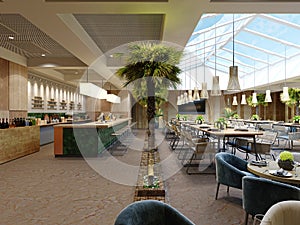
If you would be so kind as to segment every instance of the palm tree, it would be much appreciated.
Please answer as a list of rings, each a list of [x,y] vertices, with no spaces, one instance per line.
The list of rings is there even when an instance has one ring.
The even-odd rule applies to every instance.
[[[155,97],[165,89],[172,87],[176,88],[176,85],[180,83],[178,75],[181,71],[177,66],[182,55],[182,51],[177,49],[174,47],[167,46],[161,43],[149,42],[138,42],[140,43],[135,43],[128,46],[129,51],[127,61],[127,65],[117,70],[116,74],[121,78],[125,80],[124,86],[131,84],[133,84],[134,93],[135,92],[140,94],[139,98],[144,100],[142,102],[147,104],[148,137],[149,135],[148,147],[150,150],[155,148],[154,131],[154,120],[156,108],[155,105]]]

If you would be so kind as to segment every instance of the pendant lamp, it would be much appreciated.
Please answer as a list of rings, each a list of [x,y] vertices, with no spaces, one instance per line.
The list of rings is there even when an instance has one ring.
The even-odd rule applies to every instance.
[[[193,100],[192,88],[191,87],[192,74],[191,70],[192,72],[192,62],[191,58],[192,60],[191,55],[192,55],[190,52],[190,89],[188,91],[188,102],[193,102],[194,98]]]
[[[90,82],[89,81],[89,71],[88,68],[86,72],[87,80],[86,82],[81,82],[80,85],[80,94],[84,95],[98,99],[106,99],[107,97],[107,91],[105,89],[101,88],[98,86]],[[103,85],[103,80],[102,82],[102,87]]]
[[[242,94],[241,105],[246,105],[247,103],[246,98],[246,94]]]
[[[204,73],[203,71],[204,78],[204,82],[202,82],[202,88],[200,96],[201,99],[208,99],[209,97],[209,95],[207,89],[207,83],[205,81],[205,75],[206,71],[205,62],[205,55],[206,57],[205,52],[205,32],[204,34],[204,43],[203,41],[204,45],[203,64]]]
[[[179,94],[177,97],[177,105],[181,105],[181,96]]]
[[[285,59],[284,63],[285,67],[285,86],[283,88],[283,92],[281,100],[285,102],[290,100],[289,94],[288,91],[288,87],[286,85],[286,45],[285,48]]]
[[[237,98],[237,96],[233,96],[233,100],[232,105],[238,105]]]
[[[232,37],[233,43],[232,41],[233,47],[233,64],[229,69],[229,80],[227,88],[228,91],[241,91],[240,86],[238,78],[238,67],[234,65],[234,50],[235,45],[234,38],[234,13],[233,16],[233,21],[232,25],[233,29],[233,33]]]
[[[220,96],[221,94],[221,92],[219,82],[219,77],[216,75],[217,71],[217,66],[216,62],[217,58],[216,51],[217,46],[216,45],[216,23],[215,26],[215,50],[214,48],[215,52],[214,54],[215,56],[215,76],[213,78],[212,90],[211,91],[211,96]]]
[[[271,93],[270,88],[266,90],[265,101],[266,102],[272,102]],[[269,84],[269,54],[268,56],[268,86]]]
[[[198,80],[197,76],[198,78],[198,70],[197,55],[197,49],[196,51],[196,83],[194,89],[194,93],[193,97],[194,101],[199,100],[200,100],[199,91],[197,87],[198,83],[197,80]]]

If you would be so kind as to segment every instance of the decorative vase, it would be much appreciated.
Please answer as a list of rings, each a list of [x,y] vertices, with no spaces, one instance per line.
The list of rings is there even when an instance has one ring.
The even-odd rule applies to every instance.
[[[289,170],[289,171],[293,170],[294,166],[294,162],[290,160],[287,160],[283,161],[279,159],[278,160],[278,166],[283,169],[285,170]]]

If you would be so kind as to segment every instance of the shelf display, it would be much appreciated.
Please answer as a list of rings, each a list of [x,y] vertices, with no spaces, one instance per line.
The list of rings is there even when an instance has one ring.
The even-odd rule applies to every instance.
[[[62,100],[60,103],[60,110],[66,110],[67,108],[67,102],[64,101],[66,100]]]
[[[77,104],[77,110],[81,110],[82,108],[82,106],[80,102]]]
[[[51,99],[47,101],[48,103],[48,109],[56,110],[57,106],[57,102],[53,99]]]
[[[34,96],[33,100],[32,98],[32,109],[43,109],[43,105],[44,103],[42,97],[37,96]]]
[[[74,110],[75,108],[75,106],[74,101],[70,101],[69,106],[69,110]]]

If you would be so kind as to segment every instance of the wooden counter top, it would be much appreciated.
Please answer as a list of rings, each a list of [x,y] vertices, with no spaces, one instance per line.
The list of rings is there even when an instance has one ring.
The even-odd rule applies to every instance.
[[[114,121],[98,122],[97,121],[93,122],[84,123],[78,124],[74,123],[70,124],[63,124],[55,125],[54,127],[72,128],[105,128],[112,127],[127,121],[131,120],[131,118],[125,118],[123,119],[118,119]]]

